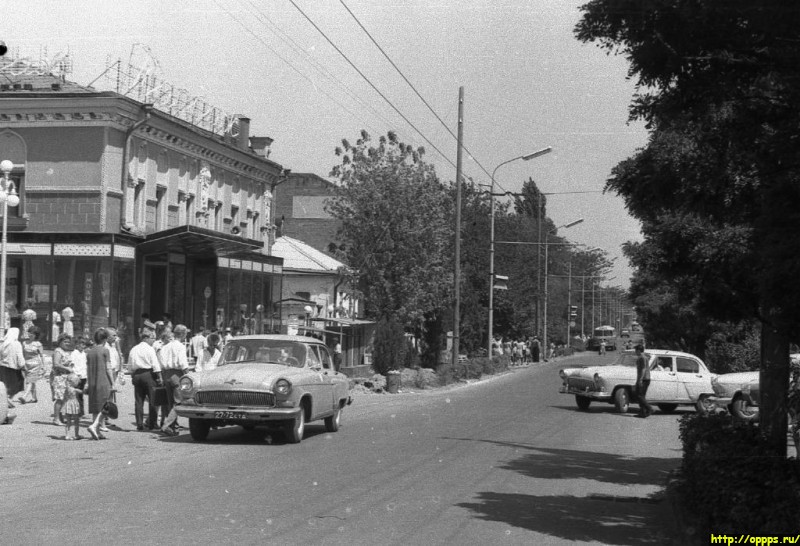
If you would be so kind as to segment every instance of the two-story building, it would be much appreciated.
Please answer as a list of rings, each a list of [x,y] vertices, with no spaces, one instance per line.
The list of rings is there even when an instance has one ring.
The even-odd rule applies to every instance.
[[[130,345],[145,313],[154,321],[169,313],[174,323],[183,323],[192,328],[235,327],[247,332],[265,332],[279,329],[282,259],[270,255],[274,238],[272,188],[280,181],[283,168],[269,159],[264,149],[272,140],[249,137],[249,119],[239,115],[222,134],[117,93],[80,86],[51,75],[0,69],[0,159],[14,162],[9,175],[20,198],[19,206],[8,208],[6,308],[11,323],[20,322],[23,311],[34,310],[45,341],[52,342],[61,331],[89,334],[98,327],[109,325],[121,328],[126,345]]]

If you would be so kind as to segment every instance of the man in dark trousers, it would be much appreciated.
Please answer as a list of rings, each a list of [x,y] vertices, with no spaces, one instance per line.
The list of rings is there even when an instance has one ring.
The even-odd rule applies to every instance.
[[[636,394],[639,406],[639,412],[636,417],[647,418],[653,413],[653,409],[646,399],[646,395],[650,382],[650,373],[648,361],[644,354],[644,346],[638,343],[635,348],[637,373],[636,388]]]

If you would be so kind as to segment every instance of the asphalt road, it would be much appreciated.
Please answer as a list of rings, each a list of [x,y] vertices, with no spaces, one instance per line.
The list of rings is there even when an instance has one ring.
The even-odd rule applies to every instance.
[[[123,413],[106,441],[63,442],[63,429],[48,424],[48,403],[20,407],[17,424],[0,428],[1,542],[16,545],[67,542],[98,544],[560,544],[578,543],[631,545],[670,544],[673,523],[669,505],[660,493],[670,471],[679,465],[678,415],[658,414],[646,420],[614,413],[611,405],[592,406],[589,412],[579,412],[571,396],[558,394],[558,368],[597,356],[588,355],[521,369],[485,381],[453,389],[385,395],[359,395],[345,413],[338,433],[326,433],[321,423],[307,425],[307,437],[299,445],[287,445],[280,436],[231,428],[212,431],[207,443],[193,443],[187,432],[172,438],[134,430],[131,393],[125,392],[119,401]]]

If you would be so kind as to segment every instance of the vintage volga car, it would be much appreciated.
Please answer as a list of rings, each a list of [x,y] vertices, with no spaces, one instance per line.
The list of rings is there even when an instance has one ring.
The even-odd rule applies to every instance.
[[[718,408],[727,410],[738,419],[749,421],[757,419],[759,414],[760,394],[760,371],[738,372],[718,375],[712,381],[712,387],[714,391],[714,396],[708,398],[706,407],[708,411]],[[796,374],[800,366],[800,353],[791,353],[790,358],[792,374]],[[796,377],[790,377],[790,381],[796,381]]]
[[[178,416],[187,417],[192,438],[197,441],[205,440],[211,428],[237,424],[249,430],[258,426],[281,427],[290,443],[298,443],[303,439],[306,423],[323,419],[327,431],[334,432],[339,429],[342,409],[351,402],[347,377],[335,370],[329,350],[323,342],[313,337],[281,335],[251,335],[234,338],[225,345],[217,369],[187,374],[180,379],[181,403],[175,406]]]
[[[673,411],[680,405],[697,405],[703,398],[713,394],[711,383],[713,375],[699,358],[687,353],[665,350],[649,349],[644,353],[649,362],[651,382],[647,392],[647,400],[665,413]],[[635,351],[623,351],[616,362],[610,365],[563,369],[558,372],[563,381],[560,392],[574,395],[578,407],[583,410],[588,409],[592,401],[604,402],[613,404],[618,412],[627,412],[632,401],[636,401],[634,391],[637,373]]]

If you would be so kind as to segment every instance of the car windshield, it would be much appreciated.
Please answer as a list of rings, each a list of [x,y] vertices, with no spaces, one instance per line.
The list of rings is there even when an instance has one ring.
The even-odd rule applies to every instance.
[[[302,343],[284,340],[274,340],[254,339],[238,340],[234,339],[226,344],[219,365],[247,362],[278,364],[301,368],[305,366],[307,353],[306,346]]]
[[[636,362],[637,356],[635,352],[630,352],[626,351],[621,353],[618,358],[613,364],[619,366],[636,367]],[[645,357],[649,359],[650,357],[645,352]]]

